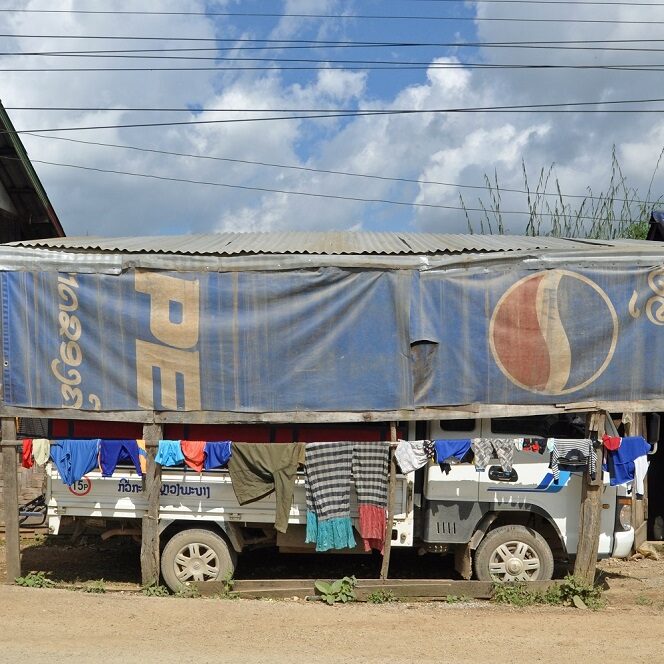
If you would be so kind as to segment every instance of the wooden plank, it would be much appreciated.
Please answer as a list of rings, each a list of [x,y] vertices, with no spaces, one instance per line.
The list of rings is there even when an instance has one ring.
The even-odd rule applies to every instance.
[[[574,575],[588,583],[594,583],[598,551],[601,520],[603,485],[601,481],[602,475],[602,454],[598,452],[595,470],[596,480],[592,482],[587,475],[587,470],[584,474],[585,482],[583,482],[579,521],[579,540],[574,569]],[[605,433],[604,419],[608,414],[593,414],[590,419],[589,430],[596,432],[600,438]]]
[[[18,463],[17,450],[13,447],[2,447],[3,473],[3,491],[5,534],[5,552],[7,572],[7,583],[14,583],[15,578],[21,576],[19,515],[18,482]],[[2,418],[1,429],[2,440],[16,440],[16,422],[14,418]]]
[[[159,531],[159,503],[161,487],[161,466],[155,462],[157,450],[156,445],[162,437],[162,426],[157,424],[146,424],[143,428],[143,437],[146,443],[147,461],[147,468],[144,479],[144,489],[147,501],[147,508],[146,513],[142,518],[142,531],[140,560],[142,585],[146,586],[158,583],[160,570]]]
[[[389,574],[389,567],[391,552],[392,536],[392,532],[394,525],[394,510],[396,483],[396,462],[395,451],[391,445],[390,450],[387,507],[386,536],[380,573],[380,579],[387,579]],[[396,443],[397,437],[397,433],[396,422],[390,422],[390,443]]]
[[[585,412],[592,408],[613,411],[655,412],[664,410],[664,399],[646,401],[618,402],[587,402],[541,405],[469,404],[461,406],[385,411],[338,411],[330,412],[296,411],[255,413],[204,411],[163,411],[155,414],[151,411],[87,411],[71,409],[47,409],[4,406],[0,408],[0,417],[27,417],[108,421],[175,423],[196,424],[289,423],[383,422],[392,421],[409,421],[443,419],[483,418],[545,414],[573,411]]]

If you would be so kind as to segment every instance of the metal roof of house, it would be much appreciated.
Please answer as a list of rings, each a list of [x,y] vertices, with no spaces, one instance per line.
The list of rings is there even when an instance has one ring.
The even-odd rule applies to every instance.
[[[0,153],[3,157],[0,161],[0,181],[7,192],[21,220],[21,234],[13,237],[43,237],[64,236],[64,231],[39,178],[36,173],[25,149],[9,117],[0,102]]]
[[[160,254],[218,256],[307,254],[312,255],[431,255],[542,250],[565,251],[638,246],[645,243],[631,240],[594,240],[504,235],[495,235],[377,232],[299,232],[253,233],[222,232],[210,234],[171,236],[123,237],[70,237],[14,242],[8,246],[62,250],[73,252],[92,252],[132,254]]]

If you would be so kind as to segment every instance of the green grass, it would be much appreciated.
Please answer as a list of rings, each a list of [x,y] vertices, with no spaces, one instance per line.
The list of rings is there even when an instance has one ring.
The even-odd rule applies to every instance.
[[[529,214],[518,217],[526,220],[524,234],[532,236],[549,236],[575,238],[608,239],[622,238],[645,239],[652,209],[664,204],[664,192],[652,190],[664,152],[663,148],[654,167],[647,191],[643,194],[636,188],[629,185],[620,165],[614,146],[612,153],[610,174],[605,188],[595,192],[588,186],[584,196],[573,192],[577,197],[566,196],[555,173],[555,164],[540,170],[535,181],[530,177],[525,162],[522,161],[523,186],[521,195],[526,197],[525,211]],[[485,174],[486,192],[479,199],[468,202],[460,195],[461,205],[464,210],[469,233],[503,234],[515,231],[506,226],[505,217],[502,206],[504,194],[514,192],[501,186],[497,172],[492,178]],[[524,209],[514,203],[510,203],[510,209]],[[479,208],[482,212],[471,212],[468,208]]]
[[[544,591],[532,590],[527,583],[498,583],[493,585],[493,602],[520,607],[538,605],[548,605],[573,606],[575,598],[581,601],[588,609],[597,610],[604,606],[601,587],[583,582],[572,575],[567,575],[560,583],[553,585]]]

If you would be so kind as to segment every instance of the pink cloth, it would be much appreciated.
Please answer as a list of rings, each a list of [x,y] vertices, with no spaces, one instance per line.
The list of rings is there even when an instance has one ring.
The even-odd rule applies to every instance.
[[[368,504],[360,504],[358,508],[359,514],[359,532],[364,542],[365,551],[369,551],[375,549],[383,553],[386,535],[386,509],[377,506]]]

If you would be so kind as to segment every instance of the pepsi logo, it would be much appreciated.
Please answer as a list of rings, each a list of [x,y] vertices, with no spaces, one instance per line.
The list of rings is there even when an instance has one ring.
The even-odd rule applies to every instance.
[[[616,311],[608,296],[596,283],[584,276],[570,271],[556,269],[537,273],[519,280],[507,290],[497,303],[491,317],[489,332],[489,343],[494,360],[502,372],[513,384],[532,392],[551,395],[561,395],[575,392],[593,383],[607,368],[615,351],[619,329]]]

